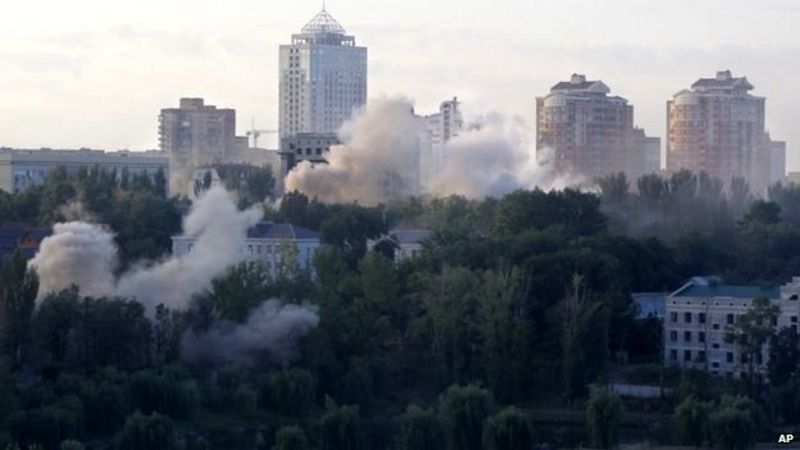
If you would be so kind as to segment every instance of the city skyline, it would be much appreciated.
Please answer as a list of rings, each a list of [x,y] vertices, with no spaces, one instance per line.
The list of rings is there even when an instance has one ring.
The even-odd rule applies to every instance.
[[[370,50],[369,98],[400,94],[416,100],[418,111],[433,111],[442,98],[458,95],[467,114],[494,111],[523,117],[531,129],[535,123],[535,97],[546,93],[553,84],[575,72],[606,82],[636,107],[638,124],[655,136],[666,136],[665,104],[670,97],[700,77],[726,69],[747,77],[755,86],[754,94],[767,98],[767,128],[773,136],[788,142],[788,168],[800,169],[800,157],[792,151],[800,136],[792,122],[800,110],[793,100],[800,92],[793,78],[800,49],[784,43],[798,40],[790,26],[800,13],[789,1],[764,1],[756,18],[744,13],[749,6],[743,1],[670,1],[669,10],[638,0],[615,0],[600,6],[585,1],[539,2],[536,7],[509,1],[480,4],[473,2],[441,2],[423,11],[421,2],[388,1],[380,8],[371,8],[367,1],[330,1],[326,9]],[[259,128],[277,127],[277,48],[323,6],[312,1],[271,5],[243,0],[227,8],[200,1],[190,12],[184,0],[158,6],[152,0],[129,6],[106,5],[91,0],[78,0],[69,6],[54,3],[45,17],[33,6],[14,5],[3,27],[9,35],[0,45],[0,81],[8,90],[0,104],[0,146],[25,147],[157,148],[157,111],[182,97],[199,96],[218,106],[236,108],[240,116],[238,134],[243,134],[254,117]],[[712,16],[717,24],[705,23]]]

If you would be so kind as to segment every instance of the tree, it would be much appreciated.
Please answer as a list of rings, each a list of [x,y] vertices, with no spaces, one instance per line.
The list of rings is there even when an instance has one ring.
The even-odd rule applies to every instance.
[[[603,202],[614,203],[621,203],[625,201],[629,193],[630,184],[624,172],[620,172],[608,175],[597,179],[596,182],[600,189]]]
[[[270,408],[285,414],[299,416],[306,412],[313,405],[316,394],[316,385],[313,374],[307,370],[297,368],[293,369],[286,369],[270,374],[267,379],[260,387],[260,400],[263,407]]]
[[[617,444],[624,411],[622,402],[618,396],[608,387],[597,387],[592,390],[592,393],[587,405],[587,423],[590,442],[593,447],[607,449],[613,448]]]
[[[272,450],[309,450],[309,445],[306,436],[302,429],[293,425],[292,427],[282,427],[276,434],[276,443]]]
[[[410,405],[400,419],[400,430],[398,440],[398,450],[441,450],[444,446],[444,436],[442,427],[440,422],[436,415],[430,410],[425,410],[415,405]]]
[[[359,412],[358,406],[347,406],[337,407],[334,405],[329,405],[328,410],[322,417],[320,426],[321,450],[359,450],[361,447]]]
[[[717,408],[710,417],[710,428],[712,441],[719,449],[744,450],[753,448],[756,437],[756,433],[764,424],[763,414],[755,403],[747,397],[724,395]]]
[[[598,302],[590,302],[583,285],[583,278],[579,275],[575,274],[566,297],[561,301],[561,328],[562,374],[565,398],[570,402],[584,393],[586,388],[586,364],[585,341],[592,321],[597,318],[604,304]]]
[[[800,342],[796,328],[792,326],[783,328],[776,334],[770,337],[768,369],[768,373],[770,384],[774,386],[782,386],[786,384],[791,380],[796,380],[800,367],[800,348],[797,343]]]
[[[726,341],[736,345],[745,365],[748,382],[752,390],[754,384],[757,366],[762,363],[765,347],[775,333],[775,326],[780,310],[779,306],[773,304],[768,298],[758,298],[753,300],[752,304],[747,312],[737,317],[735,324],[726,330]]]
[[[117,441],[116,446],[117,450],[139,450],[143,449],[154,450],[175,450],[179,448],[177,435],[176,435],[173,423],[168,417],[157,414],[157,413],[147,416],[139,412],[136,412],[128,418],[123,429],[117,436]]]
[[[695,447],[699,447],[703,445],[707,438],[709,417],[713,407],[710,403],[699,400],[692,395],[688,395],[677,407],[673,415],[676,442],[681,445],[690,445]]]
[[[72,440],[67,440],[62,442],[59,446],[59,450],[84,450],[85,448],[81,442],[80,441]]]
[[[27,260],[18,250],[2,266],[0,273],[0,347],[2,351],[2,359],[9,358],[5,363],[12,369],[17,367],[23,361],[25,346],[30,341],[32,329],[32,320],[38,288],[38,278],[35,272],[27,268]],[[1,366],[4,361],[0,361]]]
[[[481,450],[482,434],[484,421],[490,416],[493,406],[493,400],[491,394],[486,390],[475,385],[463,386],[454,385],[439,397],[439,414],[444,425],[449,450]]]
[[[487,420],[483,430],[483,442],[484,450],[528,450],[533,448],[533,435],[529,419],[523,412],[514,407],[509,407]]]

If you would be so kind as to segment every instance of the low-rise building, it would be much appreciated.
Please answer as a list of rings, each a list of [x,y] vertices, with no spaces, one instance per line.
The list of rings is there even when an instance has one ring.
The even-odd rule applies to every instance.
[[[4,261],[18,251],[25,257],[29,259],[33,258],[38,251],[40,244],[44,239],[52,234],[52,228],[48,227],[35,227],[19,224],[7,224],[0,226],[0,262]]]
[[[736,345],[726,338],[738,317],[748,312],[756,299],[763,297],[779,308],[779,315],[773,326],[778,330],[787,327],[797,327],[800,314],[800,277],[795,277],[790,283],[779,287],[755,285],[730,285],[721,283],[718,278],[698,278],[693,279],[667,297],[665,307],[664,332],[664,358],[667,365],[706,371],[714,375],[741,376],[746,373],[749,364]],[[766,346],[755,362],[755,368],[760,375],[766,373],[768,353]]]
[[[166,180],[169,170],[169,161],[167,155],[158,151],[148,151],[142,152],[124,151],[108,152],[101,150],[80,149],[76,150],[65,150],[41,149],[37,150],[0,148],[0,190],[8,192],[17,192],[44,183],[49,174],[59,167],[63,167],[69,174],[76,175],[81,169],[98,170],[115,173],[119,180],[126,173],[131,177],[146,175],[153,179],[160,173]]]
[[[289,224],[281,224],[269,222],[262,222],[248,229],[245,240],[240,244],[239,252],[241,262],[257,261],[262,262],[269,271],[274,275],[280,274],[282,270],[289,270],[295,267],[305,270],[312,270],[313,257],[321,245],[318,233],[308,229]],[[191,253],[196,243],[197,237],[182,235],[172,237],[172,250],[174,256],[181,257]]]
[[[413,258],[419,255],[423,249],[423,242],[431,236],[432,231],[421,229],[397,229],[389,231],[389,233],[375,240],[370,240],[367,247],[371,250],[376,249],[383,245],[388,245],[391,249],[395,262],[399,262],[405,259]]]

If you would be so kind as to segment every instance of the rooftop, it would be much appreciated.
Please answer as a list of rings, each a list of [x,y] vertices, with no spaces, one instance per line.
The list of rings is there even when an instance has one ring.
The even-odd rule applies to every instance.
[[[597,80],[587,80],[585,75],[579,74],[573,74],[569,81],[563,81],[558,83],[551,88],[551,92],[564,91],[579,92],[577,91],[587,92],[602,93],[606,94],[610,93],[610,89],[601,81]]]
[[[433,233],[429,230],[417,229],[398,229],[396,230],[390,230],[389,235],[399,244],[417,244],[428,238]]]
[[[319,235],[317,232],[301,227],[290,224],[283,223],[261,222],[247,230],[247,238],[276,239],[283,239],[290,240],[299,239],[303,240],[308,239],[319,239]]]
[[[780,291],[778,287],[772,286],[748,285],[738,285],[716,284],[701,285],[689,283],[671,295],[674,297],[702,297],[711,298],[716,297],[733,298],[750,300],[758,298],[762,298],[775,299],[780,298]]]
[[[302,28],[301,32],[304,34],[346,34],[345,30],[324,8],[316,15]]]
[[[730,71],[726,70],[727,71],[719,71],[714,78],[701,78],[692,85],[692,88],[701,90],[712,89],[742,89],[748,91],[754,89],[753,85],[749,83],[746,77],[733,77]]]

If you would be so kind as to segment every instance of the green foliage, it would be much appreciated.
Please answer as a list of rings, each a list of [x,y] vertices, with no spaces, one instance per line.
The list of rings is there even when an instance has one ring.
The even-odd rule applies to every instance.
[[[176,450],[180,448],[179,441],[174,428],[173,422],[167,417],[155,413],[151,415],[144,415],[139,412],[137,412],[127,418],[124,428],[116,437],[116,450],[139,450],[143,449],[154,450]]]
[[[410,405],[400,419],[400,429],[398,439],[398,450],[439,450],[443,448],[445,443],[444,434],[441,423],[436,415],[433,411],[423,409],[415,405]]]
[[[15,252],[12,257],[3,263],[0,272],[0,351],[0,365],[6,365],[11,368],[15,368],[21,364],[29,347],[32,331],[32,321],[36,297],[38,289],[38,278],[35,272],[27,268],[27,262],[20,252]]]
[[[71,440],[67,440],[62,442],[59,446],[59,450],[84,450],[85,448],[81,442],[79,441]]]
[[[276,434],[275,440],[276,442],[272,450],[307,450],[310,448],[305,434],[301,428],[297,427],[282,427]]]
[[[698,447],[702,446],[706,442],[708,435],[709,417],[713,409],[713,405],[709,402],[702,401],[691,395],[683,400],[676,408],[673,416],[676,444]]]
[[[710,417],[710,427],[711,439],[716,447],[722,449],[745,450],[753,447],[755,442],[757,432],[764,423],[763,413],[753,401],[745,397],[736,397],[725,395],[721,400],[717,408]]]
[[[800,367],[800,338],[795,327],[790,326],[781,329],[778,333],[771,336],[770,338],[768,368],[768,377],[771,385],[782,386],[786,384],[791,380],[797,378]]]
[[[356,406],[340,406],[342,407],[331,406],[328,410],[322,417],[320,423],[320,434],[321,450],[357,450],[362,448],[361,443],[361,429],[359,415],[359,408]]]
[[[135,408],[146,414],[157,413],[176,418],[191,418],[198,406],[198,396],[193,381],[176,380],[164,375],[157,374],[150,371],[141,371],[132,376],[129,385],[129,394]]]
[[[587,425],[590,442],[592,447],[598,448],[609,449],[615,447],[618,442],[624,408],[622,402],[618,396],[607,387],[599,387],[592,390],[591,396],[587,404]]]
[[[446,434],[449,450],[481,450],[482,434],[484,421],[490,416],[493,408],[493,400],[491,394],[486,390],[474,385],[467,386],[452,386],[439,397],[439,412]]]
[[[528,450],[532,448],[534,443],[532,430],[529,419],[523,412],[514,407],[509,407],[492,417],[488,419],[483,429],[483,446],[484,450]]]
[[[260,387],[260,398],[262,406],[269,409],[273,409],[282,413],[297,416],[304,414],[312,407],[316,394],[315,380],[313,374],[307,370],[301,369],[287,369],[270,374],[265,382]]]
[[[753,299],[752,305],[746,313],[737,316],[735,324],[726,330],[726,341],[735,344],[738,348],[740,353],[746,360],[746,367],[748,379],[752,384],[755,380],[756,371],[764,356],[763,351],[765,346],[775,334],[775,327],[780,310],[779,306],[771,303],[770,299],[762,298]]]

